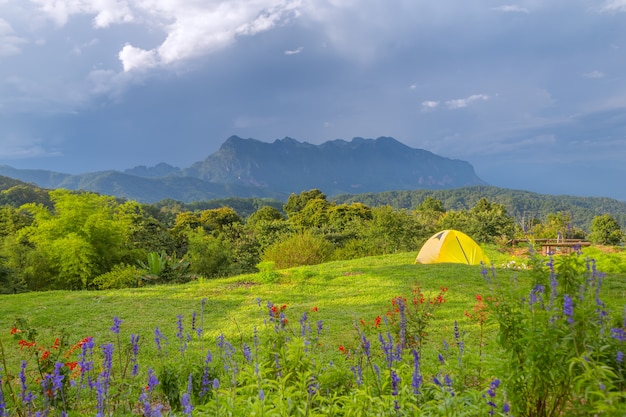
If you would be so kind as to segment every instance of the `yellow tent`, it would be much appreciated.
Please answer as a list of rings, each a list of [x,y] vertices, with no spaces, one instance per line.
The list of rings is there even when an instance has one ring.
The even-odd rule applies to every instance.
[[[472,265],[476,265],[482,262],[486,265],[490,264],[489,260],[476,242],[464,233],[454,230],[444,230],[434,235],[428,239],[419,252],[415,262],[424,264],[439,263],[462,263]]]

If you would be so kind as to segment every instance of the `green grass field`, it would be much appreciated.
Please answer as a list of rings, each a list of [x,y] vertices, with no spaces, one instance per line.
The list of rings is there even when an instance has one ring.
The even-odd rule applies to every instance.
[[[298,331],[298,320],[306,311],[312,321],[322,320],[325,328],[319,340],[327,360],[341,360],[340,346],[358,350],[360,320],[371,326],[377,316],[383,316],[392,308],[391,300],[399,296],[411,297],[411,289],[419,286],[428,299],[436,295],[441,287],[448,288],[444,302],[436,309],[428,328],[428,341],[424,354],[435,358],[447,342],[454,342],[454,324],[456,320],[467,346],[469,363],[477,363],[479,326],[463,314],[467,311],[472,312],[478,294],[489,296],[492,289],[510,293],[517,297],[528,296],[532,273],[528,270],[502,267],[514,260],[518,266],[527,260],[523,257],[500,252],[494,247],[488,247],[485,251],[494,264],[487,274],[481,274],[482,267],[453,264],[421,265],[414,263],[415,253],[404,253],[251,274],[222,279],[201,280],[182,285],[166,285],[124,290],[100,291],[58,291],[0,296],[0,340],[4,347],[7,366],[16,370],[24,354],[9,333],[17,317],[27,319],[30,326],[38,330],[38,339],[42,345],[50,345],[63,331],[70,335],[69,342],[73,344],[88,336],[93,336],[97,346],[116,340],[110,329],[115,316],[122,320],[121,335],[126,339],[131,334],[142,335],[142,354],[156,361],[158,356],[153,337],[156,326],[169,338],[170,349],[176,350],[177,316],[182,316],[185,329],[191,333],[192,315],[200,313],[203,299],[205,303],[201,324],[199,315],[194,325],[203,327],[204,337],[201,343],[195,340],[189,344],[189,355],[201,356],[208,346],[215,346],[215,341],[220,334],[232,341],[251,341],[254,329],[268,328],[266,302],[287,306],[285,311],[295,335]],[[600,294],[612,316],[621,317],[626,303],[626,273],[613,272],[606,275]],[[500,354],[495,339],[497,324],[488,322],[485,331],[485,345],[481,348],[487,373],[497,371],[489,366],[489,357]],[[623,269],[626,259],[623,253],[614,253],[607,259],[615,272]]]
[[[448,287],[446,302],[438,311],[432,327],[432,340],[449,339],[454,320],[469,333],[474,332],[473,323],[463,315],[474,307],[476,294],[488,295],[488,286],[480,267],[454,264],[424,265],[414,264],[415,253],[402,253],[277,271],[271,283],[261,274],[251,274],[222,279],[202,280],[182,285],[168,285],[122,290],[100,291],[53,291],[0,296],[0,338],[7,347],[10,343],[9,331],[16,318],[26,318],[32,327],[37,329],[42,340],[51,340],[64,330],[77,340],[89,335],[102,342],[112,338],[109,331],[114,315],[122,319],[124,332],[144,335],[148,340],[157,326],[174,340],[178,315],[183,315],[186,324],[190,325],[193,312],[200,312],[202,299],[206,299],[204,331],[210,339],[222,334],[229,338],[248,338],[253,327],[263,325],[265,310],[257,305],[257,300],[288,305],[287,314],[294,321],[303,313],[316,306],[315,320],[324,320],[326,331],[323,336],[323,344],[348,344],[356,336],[350,330],[353,323],[365,319],[368,323],[391,308],[391,300],[398,296],[409,296],[414,285],[419,285],[425,293],[435,295],[441,286]],[[493,284],[508,290],[515,281],[524,291],[528,291],[528,271],[500,268],[513,258],[519,265],[524,260],[499,253],[493,247],[486,250],[495,267]],[[626,305],[626,274],[609,274],[603,285],[603,299],[612,311],[620,311]]]

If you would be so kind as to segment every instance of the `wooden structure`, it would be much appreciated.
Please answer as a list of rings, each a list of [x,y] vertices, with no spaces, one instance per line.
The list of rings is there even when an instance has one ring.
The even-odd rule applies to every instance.
[[[568,254],[573,253],[579,251],[582,247],[586,246],[590,246],[591,243],[586,241],[565,239],[560,241],[556,240],[550,240],[541,243],[542,251],[542,255],[547,256],[547,255],[564,254]]]
[[[541,255],[569,254],[577,251],[584,247],[591,246],[590,242],[579,239],[535,239],[531,241],[536,245],[541,247]],[[529,239],[515,239],[510,241],[511,245],[514,246],[520,243],[531,242]]]

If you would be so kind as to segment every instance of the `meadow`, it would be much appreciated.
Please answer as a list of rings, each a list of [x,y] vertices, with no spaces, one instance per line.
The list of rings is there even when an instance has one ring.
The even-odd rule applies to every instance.
[[[491,246],[485,249],[493,263],[491,267],[450,264],[416,265],[414,252],[364,258],[281,270],[265,268],[259,273],[170,285],[106,291],[52,291],[0,296],[1,387],[0,416],[86,415],[311,416],[499,415],[534,416],[587,415],[626,416],[626,368],[622,357],[626,347],[626,276],[616,265],[626,261],[623,253],[604,254],[593,251],[594,261],[584,254],[551,258],[514,257]],[[615,271],[604,274],[596,268],[603,265]]]

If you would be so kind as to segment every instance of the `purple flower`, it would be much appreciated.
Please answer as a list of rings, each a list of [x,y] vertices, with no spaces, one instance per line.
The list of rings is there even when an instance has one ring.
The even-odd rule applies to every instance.
[[[397,396],[399,392],[399,385],[401,381],[395,370],[392,369],[390,372],[391,381],[392,393],[393,396]]]
[[[510,407],[509,403],[505,402],[503,405],[503,412],[507,414],[510,412]]]
[[[210,351],[210,349],[207,353],[205,360],[205,364],[203,372],[203,376],[201,385],[201,389],[200,396],[201,396],[208,392],[211,384],[211,383],[209,375],[210,368],[209,370],[209,365],[212,361],[212,355]]]
[[[351,367],[350,369],[353,373],[355,376],[356,381],[358,386],[361,386],[363,382],[362,373],[362,368],[361,366],[357,364],[357,365]]]
[[[265,398],[265,394],[263,388],[260,388],[259,391],[259,398],[262,402]]]
[[[438,355],[438,359],[441,364],[443,365],[445,364],[445,360],[442,354],[439,353]]]
[[[622,363],[623,361],[623,355],[624,355],[622,351],[618,351],[616,355],[616,358],[617,362]]]
[[[251,348],[244,342],[243,345],[243,350],[242,348],[244,358],[247,362],[251,362],[252,360]]]
[[[371,357],[371,346],[370,341],[366,338],[365,334],[361,334],[361,338],[363,350],[367,358],[370,359]]]
[[[487,392],[487,395],[488,393],[489,397],[494,398],[496,395],[496,391],[497,389],[500,385],[500,380],[496,378],[490,383],[490,386]]]
[[[218,378],[214,378],[212,385],[214,390],[218,390],[220,386],[220,383]]]
[[[322,334],[323,328],[323,320],[318,320],[317,323],[317,332],[318,336]]]
[[[617,340],[622,342],[626,341],[626,330],[623,328],[611,328],[611,337]]]
[[[3,384],[2,376],[0,373],[0,417],[4,417],[8,416],[6,409],[6,403],[4,399],[3,391],[1,388]]]
[[[161,332],[158,326],[155,328],[154,335],[154,340],[160,355],[163,351],[167,356],[167,346],[168,340],[166,336]]]
[[[123,321],[116,316],[114,316],[113,321],[113,326],[109,329],[115,334],[119,334],[120,330],[120,326],[122,322]]]
[[[414,360],[413,359],[414,365],[412,379],[412,384],[413,390],[416,395],[419,394],[420,387],[422,383],[422,378],[420,370],[420,360],[418,351],[413,348],[412,352]]]
[[[194,408],[191,403],[192,381],[192,374],[189,374],[187,388],[187,392],[184,393],[181,398],[181,404],[183,409],[183,413],[189,417],[191,417]]]
[[[131,361],[133,365],[131,373],[132,376],[136,376],[138,373],[138,365],[137,358],[139,350],[139,343],[140,337],[139,335],[131,334],[130,338],[131,344]]]
[[[564,295],[563,313],[566,317],[569,324],[573,324],[574,322],[573,317],[574,311],[574,307],[572,298],[567,294]]]

